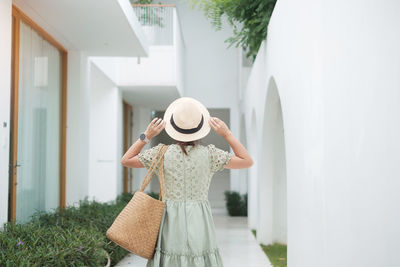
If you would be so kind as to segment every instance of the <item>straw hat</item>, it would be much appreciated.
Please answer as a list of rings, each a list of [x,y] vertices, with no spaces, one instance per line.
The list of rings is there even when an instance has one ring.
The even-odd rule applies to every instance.
[[[176,140],[185,142],[197,140],[204,137],[209,133],[211,128],[208,121],[209,121],[210,115],[208,110],[202,103],[195,99],[190,97],[182,97],[173,101],[167,108],[164,114],[164,118],[163,118],[166,123],[165,130],[170,137]]]

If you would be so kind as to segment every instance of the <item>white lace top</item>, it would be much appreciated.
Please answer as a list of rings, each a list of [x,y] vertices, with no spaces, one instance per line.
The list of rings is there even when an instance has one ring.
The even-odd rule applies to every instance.
[[[165,183],[164,192],[164,199],[179,200],[204,200],[208,199],[208,193],[211,180],[215,172],[223,170],[234,153],[222,150],[216,147],[212,143],[206,146],[199,144],[185,147],[188,154],[186,156],[178,144],[170,144],[164,155],[164,179]],[[148,170],[154,158],[164,143],[159,144],[138,154],[138,158]],[[155,175],[158,176],[159,172],[159,165],[155,170]]]

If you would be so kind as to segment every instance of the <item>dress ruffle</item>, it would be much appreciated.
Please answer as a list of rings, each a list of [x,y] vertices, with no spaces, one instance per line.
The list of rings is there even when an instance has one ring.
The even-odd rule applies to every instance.
[[[164,212],[161,223],[157,242],[154,255],[152,259],[148,260],[146,267],[223,267],[223,261],[217,243],[209,199],[185,201],[178,201],[166,199]]]
[[[183,253],[174,253],[166,251],[156,248],[153,259],[148,262],[146,267],[166,267],[164,266],[173,267],[204,267],[223,266],[222,258],[218,248],[212,249],[214,250],[205,251],[201,254]]]

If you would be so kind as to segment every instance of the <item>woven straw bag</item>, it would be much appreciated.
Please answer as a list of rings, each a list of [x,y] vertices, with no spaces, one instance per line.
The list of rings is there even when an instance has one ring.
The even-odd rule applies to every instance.
[[[164,154],[168,147],[167,145],[163,145],[158,152],[158,154],[152,162],[147,172],[140,189],[134,193],[133,197],[120,213],[106,233],[107,238],[123,248],[141,257],[148,259],[153,259],[160,226],[164,210],[165,204],[162,198],[164,190],[164,177],[163,162]],[[154,174],[153,173],[156,167],[160,161],[160,192],[158,200],[148,195],[144,191]]]

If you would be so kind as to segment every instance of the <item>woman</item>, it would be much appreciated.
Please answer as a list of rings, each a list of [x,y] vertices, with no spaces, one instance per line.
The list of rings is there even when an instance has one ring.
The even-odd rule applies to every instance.
[[[242,169],[252,166],[253,161],[246,149],[234,136],[223,121],[215,117],[210,117],[207,108],[198,101],[189,97],[181,97],[172,102],[165,111],[164,120],[155,117],[148,126],[144,134],[150,140],[157,135],[165,128],[168,135],[178,142],[170,145],[164,155],[164,196],[165,206],[153,259],[147,261],[146,267],[220,267],[224,265],[217,244],[214,225],[208,195],[209,186],[214,173],[225,168],[232,169]],[[121,159],[121,163],[126,167],[141,168],[149,168],[152,161],[163,144],[161,143],[140,153],[146,142],[138,139],[129,149]],[[205,146],[197,141],[207,135],[212,128],[230,144],[235,154],[219,149],[212,144]],[[154,171],[159,174],[159,166]]]

